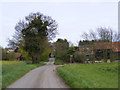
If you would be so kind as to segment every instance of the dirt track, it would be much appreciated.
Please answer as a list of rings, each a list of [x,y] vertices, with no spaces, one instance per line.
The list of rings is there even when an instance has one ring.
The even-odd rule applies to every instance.
[[[42,66],[35,69],[31,71],[21,78],[11,85],[7,87],[9,88],[68,88],[65,84],[58,76],[55,71],[55,69],[57,66],[52,64],[54,63],[50,61],[50,62],[47,63],[47,65]]]

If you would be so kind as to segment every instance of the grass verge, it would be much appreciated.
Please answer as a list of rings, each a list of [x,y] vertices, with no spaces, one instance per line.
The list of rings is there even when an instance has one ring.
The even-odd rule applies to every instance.
[[[2,61],[2,88],[5,88],[12,83],[24,75],[31,70],[40,66],[44,65],[44,63],[42,62],[38,64],[25,64],[27,63],[20,61],[22,62],[18,61]]]
[[[66,83],[67,84],[72,88],[118,88],[118,63],[100,63],[98,64],[71,64],[70,66],[70,64],[60,67],[57,68],[58,75],[61,76]]]

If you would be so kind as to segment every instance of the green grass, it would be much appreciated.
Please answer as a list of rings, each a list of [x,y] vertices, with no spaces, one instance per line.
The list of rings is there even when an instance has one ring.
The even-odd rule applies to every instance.
[[[38,64],[25,64],[27,63],[20,61],[22,62],[18,61],[2,61],[2,88],[5,88],[12,83],[24,75],[31,70],[42,65],[44,65],[44,63],[42,62]]]
[[[100,63],[98,64],[71,64],[60,67],[57,68],[58,75],[60,75],[66,83],[67,84],[72,88],[118,88],[118,63]]]

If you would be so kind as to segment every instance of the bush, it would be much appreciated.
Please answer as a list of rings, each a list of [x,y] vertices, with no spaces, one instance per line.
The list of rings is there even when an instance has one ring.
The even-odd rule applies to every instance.
[[[40,56],[40,60],[44,61],[48,61],[49,57],[49,53],[51,53],[51,49],[47,48],[46,48]]]
[[[13,52],[7,53],[7,52],[3,50],[2,53],[2,60],[16,60],[17,57],[15,52]]]
[[[64,63],[64,61],[62,60],[55,60],[54,64],[57,65],[63,65]]]
[[[85,59],[85,55],[83,54],[78,51],[74,53],[74,58],[75,62],[84,63]]]
[[[20,48],[19,48],[18,52],[20,52],[24,58],[24,59],[28,61],[28,62],[32,60],[33,59],[29,56],[28,51],[27,53],[24,49]]]

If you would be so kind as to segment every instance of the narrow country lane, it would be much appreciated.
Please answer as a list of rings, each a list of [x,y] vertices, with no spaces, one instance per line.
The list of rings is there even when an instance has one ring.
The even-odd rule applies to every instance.
[[[7,87],[9,88],[68,88],[65,84],[58,76],[55,71],[55,70],[57,66],[52,63],[55,62],[50,60],[47,64],[47,65],[42,66],[35,69],[31,71],[21,78],[11,85]]]

